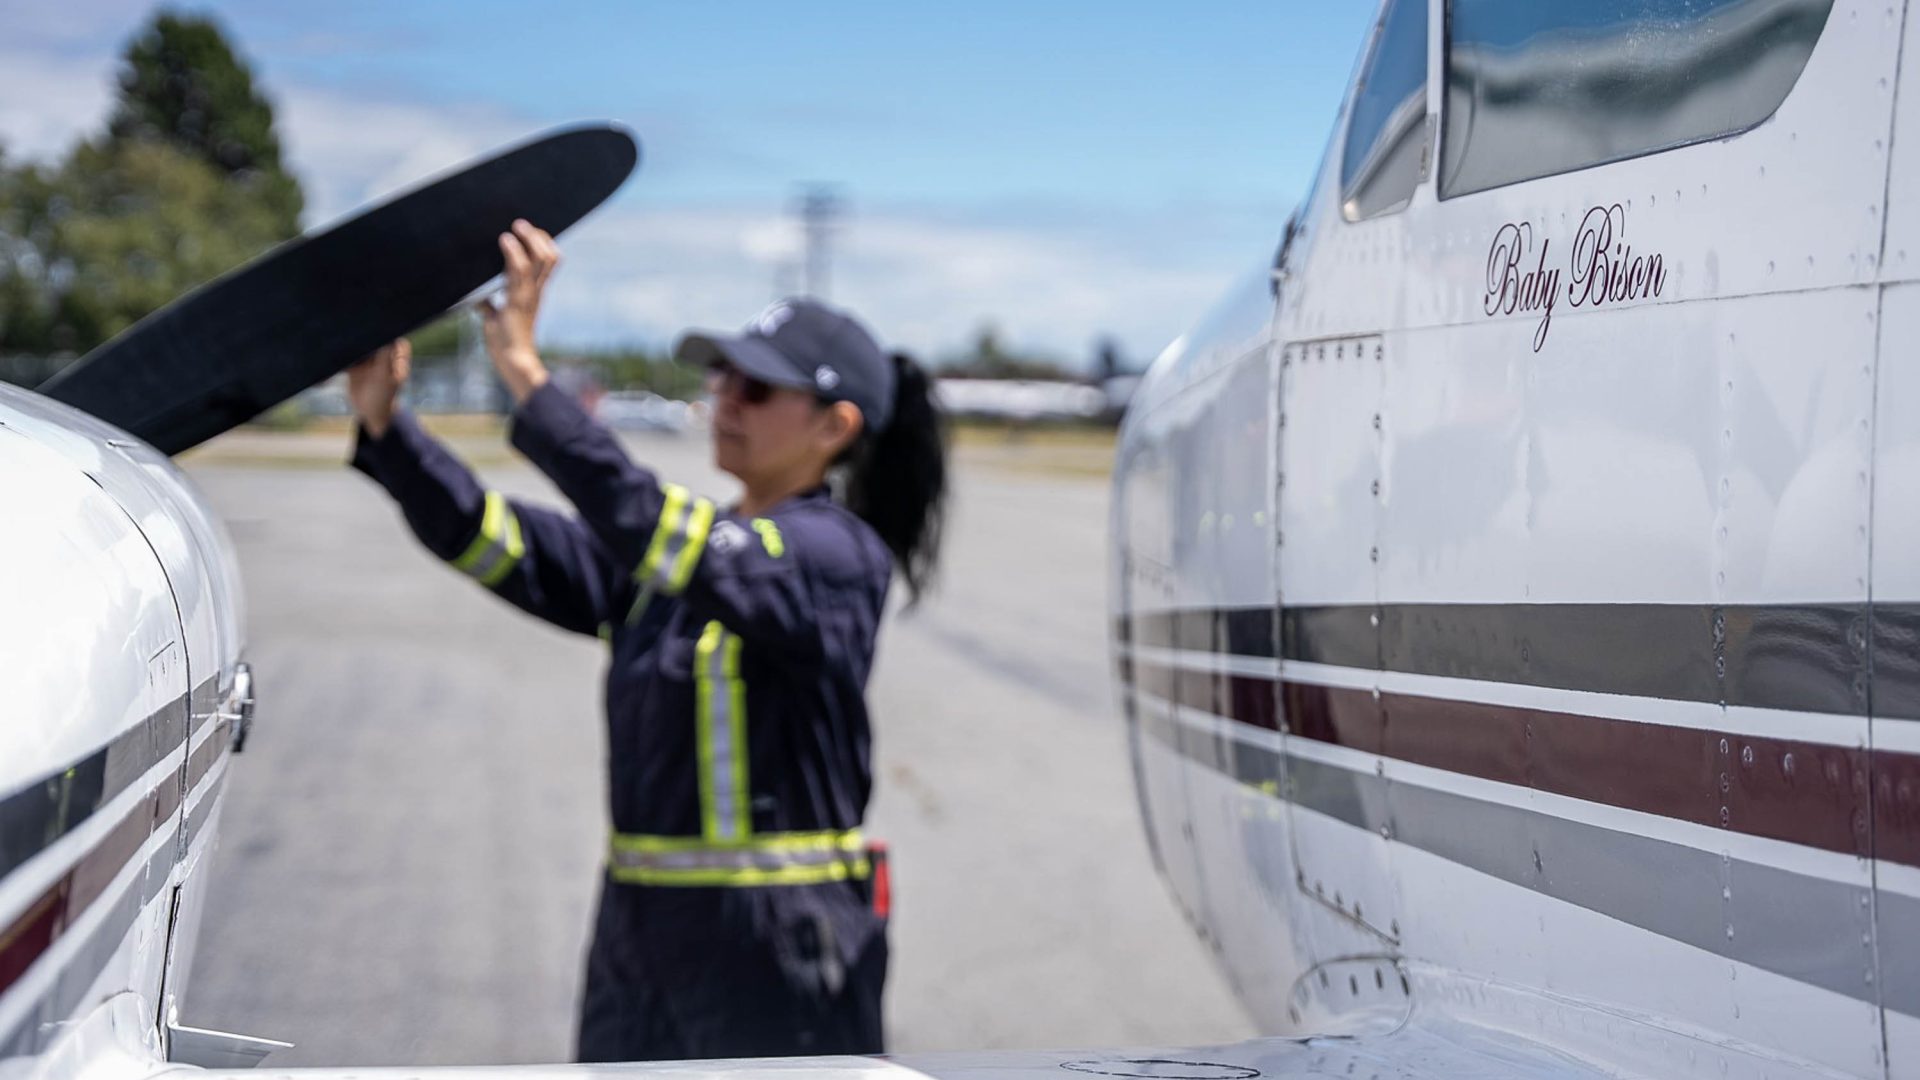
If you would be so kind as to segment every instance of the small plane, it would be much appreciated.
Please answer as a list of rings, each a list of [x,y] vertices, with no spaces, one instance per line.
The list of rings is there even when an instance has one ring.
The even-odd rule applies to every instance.
[[[1158,1079],[1920,1076],[1920,547],[1920,63],[1920,13],[1899,0],[1383,0],[1311,192],[1286,227],[1279,253],[1154,363],[1123,426],[1112,495],[1112,654],[1145,830],[1163,877],[1267,1037],[1227,1047],[485,1070],[497,1077],[805,1075],[823,1080],[1025,1080],[1071,1073]],[[0,388],[0,557],[15,570],[0,594],[0,1078],[217,1075],[259,1061],[276,1043],[179,1026],[225,774],[253,713],[238,576],[222,527],[166,455],[271,404],[287,385],[366,351],[356,340],[325,342],[279,379],[226,378],[167,402],[207,349],[229,377],[261,360],[177,314],[119,340],[55,397]],[[493,271],[390,306],[367,345],[424,321]],[[152,356],[182,366],[139,394],[115,390]],[[283,320],[263,341],[313,333]],[[226,280],[257,289],[259,264]],[[227,317],[200,292],[198,319]]]
[[[1443,1038],[1501,1053],[1546,1052],[1607,1075],[1920,1077],[1920,5],[1842,0],[1391,0],[1384,4],[1311,193],[1287,227],[1278,257],[1158,360],[1131,406],[1116,467],[1113,514],[1114,650],[1146,827],[1166,880],[1265,1031],[1350,1034],[1415,1075],[1413,1048]]]

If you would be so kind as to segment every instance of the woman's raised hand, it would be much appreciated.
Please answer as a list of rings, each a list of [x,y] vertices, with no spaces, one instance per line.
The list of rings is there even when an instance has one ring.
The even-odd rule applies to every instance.
[[[410,372],[411,348],[407,338],[400,338],[376,351],[348,369],[348,396],[355,415],[371,435],[377,439],[383,436],[390,425],[399,391],[408,379]]]
[[[535,346],[535,324],[546,283],[560,262],[560,252],[551,235],[524,220],[515,220],[511,231],[500,235],[499,244],[505,264],[506,288],[500,297],[483,301],[479,305],[487,348],[500,375],[517,402],[523,401],[548,378]]]

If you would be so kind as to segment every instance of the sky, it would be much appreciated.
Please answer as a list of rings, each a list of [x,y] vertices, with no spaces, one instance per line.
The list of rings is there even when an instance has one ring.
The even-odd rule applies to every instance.
[[[988,324],[1009,344],[1083,365],[1102,336],[1115,338],[1128,360],[1142,364],[1201,315],[1234,279],[1269,262],[1289,211],[1306,191],[1373,14],[1369,0],[1163,3],[1001,2],[933,6],[892,3],[509,3],[492,0],[335,0],[323,8],[254,0],[174,5],[219,19],[274,103],[290,164],[306,188],[309,229],[475,156],[563,123],[611,118],[631,126],[644,147],[640,171],[608,204],[561,239],[565,259],[543,313],[545,341],[662,346],[687,326],[735,328],[795,282],[800,236],[792,209],[804,184],[830,184],[846,207],[832,246],[831,300],[860,314],[884,340],[936,359],[964,347]],[[146,0],[0,0],[0,143],[11,157],[49,159],[104,126],[119,52],[153,11]]]

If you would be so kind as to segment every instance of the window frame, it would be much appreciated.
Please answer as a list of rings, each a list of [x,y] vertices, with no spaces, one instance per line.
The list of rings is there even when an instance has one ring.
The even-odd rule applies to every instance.
[[[1441,6],[1440,50],[1437,73],[1441,100],[1430,112],[1437,117],[1428,171],[1436,199],[1441,202],[1507,189],[1515,186],[1654,156],[1696,145],[1730,140],[1752,132],[1772,120],[1797,88],[1811,62],[1812,50],[1781,98],[1767,114],[1740,128],[1653,146],[1631,153],[1540,173],[1473,190],[1449,193],[1444,182],[1447,140],[1451,134],[1454,120],[1448,89],[1454,42],[1454,0],[1434,0]],[[1839,0],[1829,0],[1827,15],[1813,41],[1814,51],[1825,37]]]
[[[1332,148],[1330,164],[1337,209],[1343,222],[1348,225],[1394,217],[1410,209],[1423,189],[1435,180],[1440,119],[1435,105],[1436,45],[1434,7],[1437,2],[1445,13],[1450,12],[1446,0],[1382,0],[1349,90],[1339,137]],[[1369,214],[1354,216],[1348,213],[1349,192],[1345,175],[1347,154],[1353,136],[1355,112],[1384,39],[1388,20],[1395,3],[1419,4],[1424,7],[1423,110],[1421,120],[1421,167],[1404,203]],[[1443,59],[1446,54],[1443,46],[1438,55]],[[1380,130],[1383,134],[1387,129],[1384,123]]]

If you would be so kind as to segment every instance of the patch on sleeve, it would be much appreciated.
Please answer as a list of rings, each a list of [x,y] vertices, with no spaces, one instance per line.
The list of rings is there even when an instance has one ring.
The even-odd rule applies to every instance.
[[[751,542],[745,529],[731,519],[724,519],[712,525],[707,544],[718,553],[729,554],[742,548]]]

